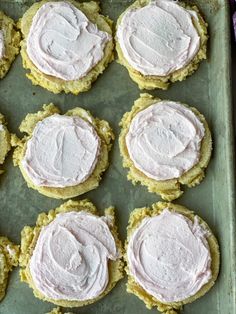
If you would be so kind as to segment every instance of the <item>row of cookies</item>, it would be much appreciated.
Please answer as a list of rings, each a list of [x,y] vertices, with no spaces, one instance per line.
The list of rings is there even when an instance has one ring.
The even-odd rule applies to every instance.
[[[99,13],[100,9],[96,2],[89,2],[79,3],[73,0],[52,2],[43,0],[32,5],[18,22],[17,26],[21,31],[23,39],[20,43],[20,34],[12,20],[0,13],[0,78],[5,74],[18,51],[20,44],[23,65],[29,71],[27,75],[34,85],[39,85],[55,93],[63,92],[77,94],[90,89],[92,84],[114,58],[112,31],[112,21]],[[181,81],[196,70],[201,60],[206,58],[207,25],[200,14],[198,8],[174,1],[158,0],[153,1],[147,0],[137,0],[118,18],[115,37],[119,63],[123,64],[128,70],[131,78],[136,82],[141,89],[152,89],[156,88],[167,89],[170,82]]]
[[[203,220],[185,207],[170,203],[158,202],[149,207],[138,208],[131,213],[127,230],[127,238],[124,249],[119,239],[115,219],[115,212],[113,207],[105,209],[103,216],[99,215],[95,206],[89,200],[70,201],[53,210],[39,215],[35,227],[25,226],[21,234],[21,243],[19,259],[21,281],[26,282],[33,290],[35,296],[40,299],[64,307],[80,307],[97,301],[106,295],[124,275],[124,268],[128,276],[127,292],[134,294],[142,300],[149,309],[155,307],[161,312],[170,313],[175,313],[185,304],[190,303],[202,296],[214,285],[218,275],[220,259],[217,240],[208,226]],[[8,242],[0,243],[0,249],[15,257],[20,249],[10,247]],[[11,263],[16,266],[16,259]],[[7,267],[5,274],[9,271]]]
[[[13,154],[14,165],[19,167],[28,186],[47,196],[62,199],[67,199],[81,195],[97,187],[102,175],[109,163],[108,155],[114,139],[114,134],[108,122],[94,117],[88,111],[78,107],[71,110],[64,114],[60,114],[60,110],[53,104],[43,105],[43,110],[28,114],[19,127],[24,136],[21,140],[15,135],[10,136],[5,126],[1,124],[0,138],[1,152],[1,164],[10,148],[10,141],[12,146],[16,147]],[[205,171],[210,159],[212,147],[211,134],[205,119],[195,108],[177,102],[155,98],[148,94],[141,94],[140,98],[136,101],[130,112],[125,113],[120,123],[121,129],[119,140],[121,154],[123,158],[123,166],[129,168],[128,179],[135,184],[139,182],[147,187],[149,191],[159,194],[164,199],[170,201],[176,199],[182,194],[181,185],[192,187],[200,183],[205,175]]]

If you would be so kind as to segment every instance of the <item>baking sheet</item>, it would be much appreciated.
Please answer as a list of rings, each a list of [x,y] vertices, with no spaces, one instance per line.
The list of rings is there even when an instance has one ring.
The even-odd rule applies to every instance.
[[[153,95],[174,100],[178,100],[196,107],[205,115],[212,131],[214,142],[214,151],[205,179],[198,187],[187,189],[182,197],[174,202],[184,205],[193,210],[207,221],[219,240],[221,251],[221,268],[220,275],[214,287],[207,295],[195,302],[184,307],[184,313],[199,314],[234,314],[236,302],[235,297],[235,229],[233,149],[232,122],[232,109],[230,89],[229,29],[228,0],[195,0],[196,4],[200,7],[209,24],[210,37],[208,61],[202,63],[198,71],[184,82],[176,83],[167,91],[151,91]],[[10,131],[18,134],[18,126],[28,112],[35,112],[41,108],[44,103],[54,102],[64,112],[76,106],[81,106],[91,111],[93,115],[108,120],[116,132],[116,141],[110,157],[111,165],[109,169],[105,174],[99,188],[83,196],[91,199],[99,209],[112,205],[116,206],[120,234],[124,241],[129,214],[134,208],[149,205],[161,199],[156,195],[148,193],[145,187],[138,186],[134,187],[126,178],[127,171],[123,169],[118,147],[119,122],[124,112],[130,110],[134,100],[139,97],[140,92],[135,84],[131,81],[125,68],[114,62],[108,68],[98,79],[90,91],[77,96],[61,94],[55,95],[39,87],[32,86],[30,81],[25,76],[25,71],[21,65],[21,57],[19,56],[6,78],[0,82],[0,110],[7,118]],[[19,243],[20,239],[20,232],[24,225],[33,225],[39,213],[56,207],[63,202],[42,196],[36,191],[27,188],[18,168],[13,167],[10,153],[5,165],[6,173],[0,177],[0,234],[8,236],[12,240]],[[52,309],[53,305],[40,301],[34,297],[31,289],[25,283],[20,283],[17,268],[12,274],[6,296],[0,306],[0,314],[40,314]],[[113,290],[110,294],[95,304],[77,309],[73,309],[73,313],[133,314],[156,313],[156,308],[151,311],[146,309],[143,303],[134,296],[126,293],[125,287],[126,277]],[[0,0],[0,9],[15,19],[19,18],[33,1],[7,0]],[[109,15],[115,22],[120,13],[132,2],[127,0],[101,0],[102,12]]]

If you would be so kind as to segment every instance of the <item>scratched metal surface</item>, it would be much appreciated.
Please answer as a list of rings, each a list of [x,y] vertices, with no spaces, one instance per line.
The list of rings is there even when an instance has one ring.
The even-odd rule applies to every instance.
[[[235,314],[235,248],[234,225],[235,221],[234,208],[234,191],[232,117],[232,110],[229,80],[230,73],[229,52],[229,34],[228,1],[224,0],[207,1],[203,0],[195,0],[209,23],[210,40],[208,61],[202,63],[198,71],[185,81],[172,85],[168,91],[152,91],[153,95],[180,101],[193,105],[201,111],[208,120],[214,139],[214,151],[205,179],[198,187],[186,190],[184,195],[175,202],[182,204],[193,210],[207,221],[219,240],[221,251],[221,270],[220,275],[213,289],[205,296],[192,304],[185,306],[184,313],[199,314]],[[131,81],[125,68],[114,62],[107,69],[98,79],[90,91],[77,96],[61,94],[55,95],[39,87],[32,86],[30,81],[25,76],[25,71],[21,65],[21,57],[19,56],[5,79],[0,82],[0,110],[7,118],[10,131],[17,133],[19,124],[28,112],[34,112],[40,109],[43,103],[55,102],[64,112],[78,105],[88,109],[96,116],[108,120],[113,127],[116,135],[116,141],[110,157],[111,165],[109,169],[105,174],[99,188],[84,195],[95,203],[99,209],[112,205],[116,206],[120,234],[124,241],[126,234],[126,228],[129,214],[134,208],[149,205],[158,200],[158,196],[148,193],[145,187],[138,186],[134,187],[126,179],[126,171],[122,167],[117,140],[119,132],[118,124],[124,112],[128,111],[140,93],[136,85]],[[28,189],[18,169],[13,167],[10,153],[5,166],[6,172],[0,179],[0,234],[5,235],[18,244],[20,240],[20,232],[24,225],[33,225],[39,213],[54,208],[63,202],[42,196],[36,191]],[[0,314],[42,314],[53,308],[51,304],[42,302],[34,297],[31,289],[25,284],[19,281],[18,268],[11,275],[6,297],[0,305]],[[155,308],[151,311],[146,309],[143,303],[134,296],[127,294],[125,289],[126,277],[113,290],[110,294],[100,301],[94,304],[83,308],[73,309],[73,313],[114,314],[133,314],[156,313]],[[9,15],[18,20],[33,1],[11,0],[0,0],[0,9],[5,11]],[[109,15],[115,22],[120,13],[132,2],[123,0],[101,0],[102,12]]]

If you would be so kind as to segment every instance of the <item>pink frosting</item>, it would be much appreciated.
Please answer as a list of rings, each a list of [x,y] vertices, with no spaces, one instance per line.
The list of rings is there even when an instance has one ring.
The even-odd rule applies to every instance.
[[[85,14],[69,2],[59,1],[57,2],[47,2],[39,9],[34,17],[27,40],[27,54],[36,67],[45,74],[57,77],[66,81],[75,80],[79,79],[87,75],[90,70],[104,57],[104,49],[108,41],[112,40],[111,36],[107,33],[99,30],[95,24],[88,20]]]
[[[115,241],[109,228],[107,218],[103,217],[99,217],[83,211],[81,212],[71,212],[59,214],[51,223],[42,229],[38,239],[30,261],[30,270],[35,286],[44,296],[57,300],[77,300],[81,301],[88,300],[98,297],[106,288],[109,281],[108,260],[116,260],[119,256]]]
[[[59,187],[75,186],[85,181],[92,173],[97,163],[100,150],[101,141],[96,131],[92,125],[78,116],[64,116],[56,114],[46,118],[42,121],[37,123],[33,133],[32,138],[28,141],[26,150],[22,165],[25,171],[34,184],[38,186]]]
[[[129,271],[136,281],[142,288],[159,301],[166,303],[182,301],[195,294],[212,278],[211,267],[211,256],[207,240],[208,235],[206,231],[199,223],[196,215],[194,223],[185,216],[178,213],[171,212],[166,208],[160,215],[149,218],[145,218],[132,235],[129,241],[127,253]]]

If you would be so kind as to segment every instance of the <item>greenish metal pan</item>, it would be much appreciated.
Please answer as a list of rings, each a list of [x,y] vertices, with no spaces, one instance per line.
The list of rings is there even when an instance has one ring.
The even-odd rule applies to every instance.
[[[230,83],[230,63],[229,8],[227,0],[195,0],[209,24],[210,37],[208,55],[208,61],[203,62],[197,72],[185,81],[173,85],[166,91],[154,90],[151,94],[164,98],[178,100],[196,107],[204,114],[208,121],[213,134],[214,148],[212,159],[209,165],[205,179],[199,186],[185,191],[184,195],[174,202],[184,205],[193,210],[207,221],[219,240],[221,251],[221,269],[219,277],[213,289],[206,296],[191,304],[184,307],[184,314],[235,314],[236,301],[235,296],[235,228],[233,146],[232,109]],[[131,81],[125,68],[114,62],[108,68],[98,79],[90,91],[77,96],[61,94],[55,95],[39,87],[32,86],[31,82],[25,77],[25,72],[21,64],[21,57],[18,56],[9,73],[0,83],[0,110],[7,118],[10,131],[18,134],[18,126],[28,112],[34,112],[40,109],[43,103],[55,102],[64,112],[78,105],[90,110],[92,114],[109,121],[114,129],[116,136],[116,141],[110,157],[111,164],[103,179],[99,188],[84,195],[95,203],[99,209],[112,205],[116,206],[119,229],[122,239],[125,240],[126,230],[129,214],[135,207],[140,207],[151,204],[160,198],[156,195],[148,193],[145,187],[138,186],[134,187],[126,178],[127,171],[123,169],[118,147],[119,122],[124,112],[128,111],[140,93],[135,83]],[[0,234],[8,236],[12,240],[19,243],[20,239],[20,232],[24,225],[33,225],[39,213],[54,208],[63,202],[42,196],[36,191],[28,189],[18,169],[13,167],[10,153],[5,166],[6,172],[0,179]],[[42,314],[53,308],[51,304],[42,302],[34,297],[31,289],[19,280],[17,268],[11,275],[6,297],[0,305],[0,314]],[[127,294],[125,288],[126,278],[124,278],[107,297],[92,305],[83,308],[73,309],[73,313],[94,314],[133,314],[156,313],[155,309],[149,311],[135,296]],[[19,18],[34,1],[6,0],[0,0],[0,8],[15,19]],[[127,0],[101,0],[102,12],[108,15],[115,21],[120,14],[132,2]]]

